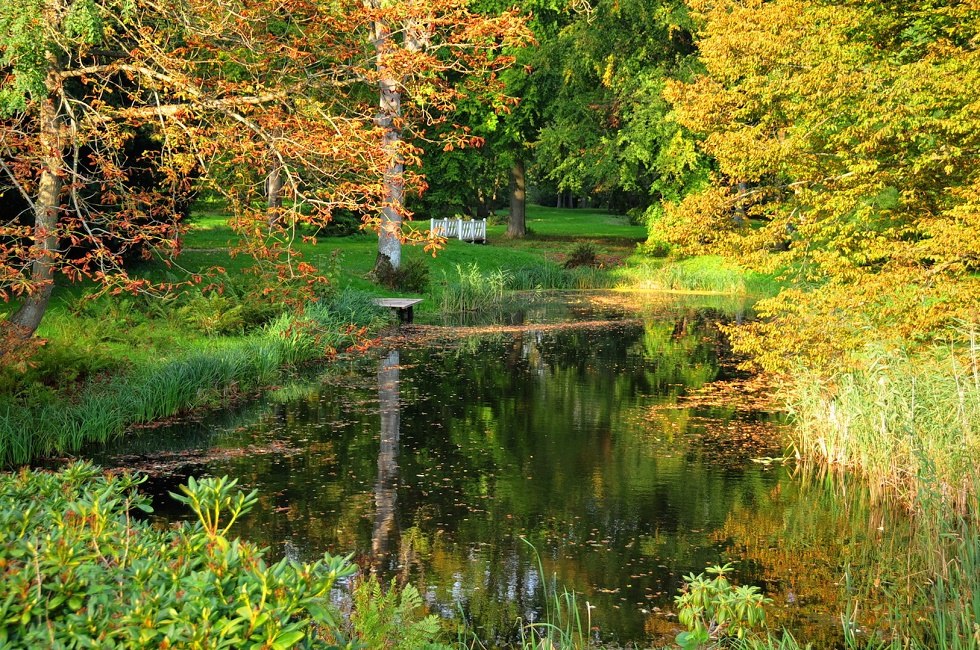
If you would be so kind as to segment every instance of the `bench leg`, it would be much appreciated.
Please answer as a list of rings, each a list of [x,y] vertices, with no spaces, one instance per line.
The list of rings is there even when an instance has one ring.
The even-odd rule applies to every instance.
[[[398,318],[400,323],[411,324],[413,321],[413,306],[406,307],[397,309]]]

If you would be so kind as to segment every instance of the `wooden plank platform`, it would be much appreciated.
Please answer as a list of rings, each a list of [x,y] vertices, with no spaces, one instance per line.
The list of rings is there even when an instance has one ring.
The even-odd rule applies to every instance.
[[[413,306],[423,301],[420,299],[398,298],[377,298],[372,301],[379,306],[393,308],[396,312],[401,323],[413,323]]]

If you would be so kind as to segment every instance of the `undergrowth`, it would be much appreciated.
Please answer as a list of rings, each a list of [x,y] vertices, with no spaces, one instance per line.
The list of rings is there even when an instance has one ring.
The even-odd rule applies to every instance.
[[[0,466],[20,465],[43,456],[76,452],[86,443],[103,443],[124,433],[132,425],[147,423],[200,407],[221,404],[238,395],[272,383],[282,366],[293,365],[318,357],[329,356],[360,342],[366,334],[388,322],[388,315],[370,302],[370,296],[354,292],[341,292],[330,302],[311,303],[301,314],[284,313],[249,336],[221,340],[163,361],[147,363],[106,376],[93,375],[79,384],[69,396],[35,381],[0,397]]]
[[[196,522],[160,529],[131,514],[136,510],[151,511],[149,500],[136,491],[140,478],[126,474],[104,475],[90,464],[76,463],[56,474],[24,471],[0,476],[0,645],[7,647],[54,648],[265,648],[272,650],[295,648],[437,648],[432,617],[423,617],[417,590],[354,590],[354,611],[345,619],[335,605],[334,592],[345,587],[358,568],[348,558],[326,554],[313,564],[284,560],[268,565],[261,548],[228,535],[232,524],[258,501],[257,493],[241,493],[228,478],[191,479],[175,497],[196,513]]]

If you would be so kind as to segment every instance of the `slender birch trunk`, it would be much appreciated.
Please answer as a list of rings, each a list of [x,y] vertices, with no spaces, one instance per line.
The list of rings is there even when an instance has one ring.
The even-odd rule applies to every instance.
[[[63,164],[62,119],[58,106],[60,101],[61,75],[53,55],[48,55],[50,66],[46,81],[48,99],[41,104],[38,119],[42,152],[42,167],[38,182],[38,188],[33,208],[34,214],[34,246],[37,252],[30,271],[32,284],[40,288],[25,297],[19,309],[10,318],[16,334],[25,338],[32,336],[39,326],[47,308],[53,288],[55,262],[59,253],[57,230],[61,207],[61,194],[64,184],[62,173]]]

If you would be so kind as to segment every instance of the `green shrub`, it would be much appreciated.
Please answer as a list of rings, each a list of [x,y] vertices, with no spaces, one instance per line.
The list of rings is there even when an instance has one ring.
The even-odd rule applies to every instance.
[[[723,566],[709,567],[705,572],[715,577],[709,578],[704,574],[684,576],[685,585],[681,594],[674,598],[679,610],[678,619],[688,630],[677,635],[677,643],[686,650],[704,647],[723,638],[747,639],[765,622],[764,605],[771,603],[770,599],[763,596],[755,586],[733,586],[726,577],[732,570],[730,563]]]
[[[405,260],[398,268],[394,268],[386,257],[374,269],[373,274],[377,282],[388,289],[414,293],[423,293],[427,290],[429,282],[429,269],[424,259]]]
[[[640,207],[635,207],[627,210],[626,214],[628,219],[628,223],[632,226],[647,226],[648,214],[647,209]]]
[[[647,241],[642,244],[638,245],[640,252],[654,258],[667,258],[673,250],[670,244],[662,240],[657,239],[651,236]]]
[[[594,244],[588,242],[584,242],[578,244],[565,261],[563,265],[565,269],[570,269],[578,267],[595,267],[599,265],[599,261],[597,256],[598,250]]]
[[[405,261],[398,270],[400,275],[396,289],[412,293],[424,293],[428,288],[430,277],[429,269],[425,259],[418,258]]]
[[[330,591],[357,571],[348,559],[327,555],[315,563],[297,563],[287,559],[267,565],[263,550],[248,542],[227,537],[232,524],[258,501],[255,492],[243,494],[227,478],[190,480],[175,497],[194,511],[197,521],[162,530],[132,516],[132,510],[150,511],[149,501],[135,489],[143,479],[128,474],[104,475],[91,464],[77,463],[58,473],[24,471],[0,477],[0,647],[42,647],[269,648],[332,648],[348,627],[332,603]],[[426,647],[439,629],[430,618],[418,618],[419,597],[414,589],[384,594],[374,589],[356,597],[352,620],[371,621],[373,636],[347,641],[346,648],[380,647],[371,643],[376,638],[412,642],[383,646],[393,648]],[[398,603],[393,616],[376,617],[392,603]]]

